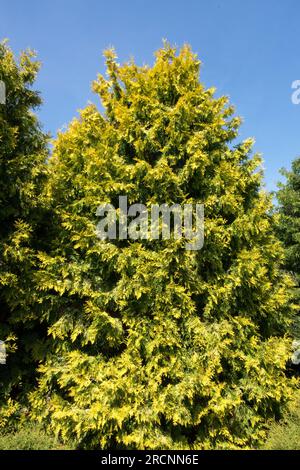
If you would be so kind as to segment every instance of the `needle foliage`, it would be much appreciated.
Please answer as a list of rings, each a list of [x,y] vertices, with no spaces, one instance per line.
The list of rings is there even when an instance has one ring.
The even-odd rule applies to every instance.
[[[297,304],[300,305],[300,158],[293,160],[291,171],[283,170],[281,171],[286,178],[286,182],[280,184],[279,189],[277,193],[279,218],[278,229],[279,237],[282,241],[285,248],[285,267],[287,271],[291,273],[294,279],[295,285],[293,293]],[[294,326],[296,336],[300,339],[300,322],[298,316]]]
[[[46,177],[47,137],[42,131],[34,111],[42,103],[39,94],[32,88],[39,68],[33,52],[27,50],[17,59],[5,41],[0,46],[0,79],[5,85],[6,96],[5,103],[0,104],[0,339],[6,341],[7,365],[0,365],[0,405],[8,396],[21,398],[33,383],[35,367],[42,354],[42,346],[46,331],[37,320],[37,300],[32,289],[33,281],[33,273],[36,268],[36,253],[42,247],[43,231],[42,215],[44,210],[41,193]]]
[[[99,75],[92,88],[101,98],[103,113],[91,104],[70,125],[67,131],[58,135],[50,162],[46,196],[51,213],[51,247],[38,253],[38,268],[34,276],[39,295],[40,321],[47,323],[51,342],[46,359],[40,367],[38,388],[30,395],[33,412],[64,438],[74,440],[82,448],[181,449],[246,448],[263,442],[267,421],[279,416],[292,393],[293,380],[286,378],[285,368],[290,352],[290,341],[287,335],[293,316],[289,295],[290,279],[282,270],[283,250],[275,234],[270,197],[263,191],[259,155],[252,155],[252,139],[237,143],[240,121],[226,97],[215,97],[215,90],[205,88],[199,80],[200,62],[187,45],[179,51],[166,44],[157,52],[154,66],[138,66],[132,61],[120,66],[113,50],[106,51],[107,77]],[[128,203],[159,204],[203,203],[205,208],[205,237],[203,249],[196,251],[185,250],[185,240],[99,240],[95,234],[97,206],[104,203],[118,204],[119,195],[128,196]]]

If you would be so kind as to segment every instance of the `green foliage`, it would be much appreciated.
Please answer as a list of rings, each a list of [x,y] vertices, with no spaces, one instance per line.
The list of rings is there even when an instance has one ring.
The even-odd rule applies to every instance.
[[[300,157],[293,162],[291,171],[282,170],[282,172],[286,179],[286,184],[280,184],[277,194],[279,205],[279,216],[278,233],[285,247],[285,255],[286,253],[285,265],[286,269],[294,276],[295,284],[294,294],[299,307],[300,301]],[[300,339],[300,322],[299,317],[295,325],[295,335]]]
[[[300,404],[299,399],[293,403],[285,417],[278,423],[272,424],[268,437],[263,449],[270,450],[300,450]]]
[[[9,398],[6,403],[1,405],[0,412],[0,435],[17,432],[16,431],[20,425],[21,407],[19,403]]]
[[[41,241],[43,230],[42,218],[43,206],[43,199],[40,195],[46,175],[47,138],[41,129],[33,110],[41,103],[39,95],[32,87],[40,64],[34,60],[34,54],[29,51],[22,53],[18,61],[4,41],[0,46],[0,78],[6,85],[6,103],[0,105],[0,339],[5,340],[8,357],[6,366],[0,365],[0,402],[10,394],[16,396],[25,391],[33,380],[35,364],[39,357],[38,352],[42,336],[40,323],[37,323],[34,308],[36,301],[32,287],[32,273],[36,268],[35,252],[42,247]]]
[[[64,133],[59,134],[49,163],[50,173],[46,194],[51,209],[51,247],[38,253],[39,268],[35,273],[41,321],[47,323],[51,340],[46,361],[41,365],[38,387],[31,395],[32,414],[45,422],[64,439],[74,439],[81,448],[182,449],[242,448],[257,445],[265,438],[267,421],[280,415],[291,395],[294,382],[286,377],[285,364],[290,355],[290,341],[287,336],[293,316],[289,295],[291,280],[282,271],[283,250],[274,233],[270,199],[261,189],[260,157],[251,155],[252,140],[233,145],[240,123],[226,97],[214,98],[214,89],[205,89],[199,81],[199,61],[187,45],[178,52],[167,44],[157,53],[154,67],[138,67],[134,61],[119,67],[113,49],[106,52],[108,78],[98,77],[93,89],[100,95],[106,113],[102,114],[93,106],[88,106]],[[96,208],[105,201],[116,206],[119,195],[127,195],[128,203],[159,204],[205,203],[205,244],[201,251],[186,251],[184,240],[123,240],[101,241],[95,237]]]
[[[0,450],[65,450],[69,447],[63,445],[59,440],[52,436],[49,436],[45,431],[40,425],[33,424],[29,424],[24,426],[14,433],[10,434],[0,435]]]
[[[73,448],[72,442],[64,444],[56,437],[47,433],[45,428],[36,422],[30,421],[30,414],[28,408],[22,406],[19,402],[8,399],[5,404],[0,407],[0,450],[33,450],[64,449]]]

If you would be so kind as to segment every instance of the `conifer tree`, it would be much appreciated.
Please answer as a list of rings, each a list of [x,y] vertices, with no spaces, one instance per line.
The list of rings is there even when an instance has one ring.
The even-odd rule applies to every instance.
[[[40,251],[36,280],[41,290],[42,317],[49,322],[48,332],[53,342],[46,361],[40,368],[39,387],[30,397],[35,413],[65,438],[75,439],[82,448],[184,449],[241,448],[258,444],[264,437],[267,420],[278,416],[291,395],[292,382],[285,376],[285,365],[290,353],[290,341],[287,336],[292,318],[288,291],[291,281],[282,271],[283,250],[274,232],[270,198],[261,188],[260,156],[251,154],[252,139],[235,144],[240,121],[226,97],[216,98],[213,89],[206,89],[199,81],[200,62],[187,45],[179,51],[167,44],[157,52],[154,66],[138,66],[132,61],[120,67],[113,50],[106,51],[107,77],[99,76],[93,85],[105,110],[102,114],[92,104],[82,111],[80,118],[73,121],[66,132],[59,134],[50,163],[50,178],[46,191],[53,211],[54,236],[50,252]],[[97,207],[104,203],[118,204],[119,195],[127,195],[128,203],[159,204],[203,203],[205,208],[205,240],[202,250],[185,250],[185,239],[155,240],[100,240],[95,234]]]
[[[0,78],[4,94],[0,108],[0,339],[6,343],[7,363],[0,366],[0,400],[9,396],[16,398],[30,386],[38,349],[41,324],[36,321],[33,305],[37,302],[31,298],[32,294],[31,287],[35,265],[34,251],[44,245],[40,243],[43,225],[41,221],[42,205],[40,194],[46,173],[47,137],[42,131],[33,110],[41,104],[41,97],[32,88],[40,64],[35,60],[33,52],[29,51],[22,53],[18,61],[5,41],[0,46]],[[46,337],[46,329],[42,336]]]
[[[299,307],[300,299],[300,158],[293,161],[291,171],[282,170],[283,175],[286,177],[286,183],[280,183],[277,195],[279,206],[279,212],[280,216],[278,228],[279,236],[283,243],[285,248],[285,268],[293,275],[295,282],[295,286],[294,293],[296,301]],[[300,324],[299,319],[295,323],[297,337],[300,338]]]

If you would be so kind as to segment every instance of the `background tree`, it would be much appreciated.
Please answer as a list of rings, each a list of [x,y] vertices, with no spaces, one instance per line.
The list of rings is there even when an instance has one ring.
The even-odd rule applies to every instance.
[[[178,53],[166,44],[157,54],[154,67],[138,67],[133,61],[119,67],[113,49],[106,52],[108,79],[99,76],[93,88],[100,96],[106,113],[102,114],[93,106],[88,106],[64,133],[59,134],[50,163],[50,178],[46,191],[53,211],[53,238],[50,252],[39,252],[40,265],[35,278],[41,290],[42,318],[49,322],[49,333],[53,340],[46,362],[40,367],[39,387],[30,397],[36,416],[43,418],[66,438],[74,438],[81,447],[157,449],[162,448],[188,449],[235,448],[256,445],[264,439],[267,419],[278,417],[291,395],[292,383],[285,375],[285,365],[290,353],[290,341],[286,337],[292,318],[289,296],[290,279],[282,271],[283,250],[274,233],[270,199],[261,189],[260,157],[251,155],[252,139],[233,145],[240,123],[226,97],[214,98],[214,89],[205,89],[199,81],[199,61],[187,45]],[[159,204],[205,203],[205,241],[201,251],[186,251],[185,240],[99,240],[95,235],[97,206],[107,202],[117,206],[119,195],[127,195],[128,203]]]
[[[277,193],[277,197],[279,204],[279,215],[278,234],[284,245],[285,249],[285,267],[293,276],[295,283],[293,290],[293,294],[295,298],[295,302],[298,306],[298,314],[293,325],[293,333],[300,340],[300,321],[299,316],[300,294],[300,157],[293,162],[291,171],[282,170],[282,174],[286,177],[286,183],[279,183],[279,189]],[[300,357],[300,351],[297,352],[297,362]]]
[[[34,58],[34,53],[29,51],[22,53],[19,60],[16,59],[5,41],[0,46],[0,80],[5,84],[6,94],[6,102],[0,105],[0,339],[6,341],[7,365],[0,365],[0,400],[9,396],[13,398],[18,397],[21,392],[25,392],[32,379],[35,363],[39,355],[39,333],[42,327],[36,321],[33,303],[32,278],[32,273],[35,268],[35,250],[43,246],[41,241],[43,228],[42,219],[43,205],[40,193],[46,173],[47,137],[42,131],[38,121],[32,111],[41,104],[39,93],[31,89],[40,65]],[[42,336],[46,336],[46,329]]]

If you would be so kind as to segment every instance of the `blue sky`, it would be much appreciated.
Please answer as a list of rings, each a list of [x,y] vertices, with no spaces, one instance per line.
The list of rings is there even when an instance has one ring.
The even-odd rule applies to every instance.
[[[153,63],[153,52],[161,46],[163,37],[171,42],[179,46],[188,41],[203,63],[200,77],[206,86],[217,86],[217,95],[227,94],[245,121],[241,129],[241,138],[251,136],[256,138],[255,150],[263,154],[267,189],[274,190],[280,177],[278,171],[282,166],[289,167],[293,159],[300,155],[299,131],[300,127],[300,105],[291,104],[292,82],[300,79],[300,0],[127,0],[104,1],[100,0],[9,0],[2,0],[0,4],[0,38],[9,38],[11,47],[17,52],[27,47],[34,48],[43,64],[37,84],[45,103],[39,113],[45,129],[55,135],[57,130],[62,128],[90,101],[98,103],[98,98],[90,90],[90,84],[99,72],[104,72],[102,50],[111,45],[116,48],[120,61],[124,61],[133,55],[139,64]]]

